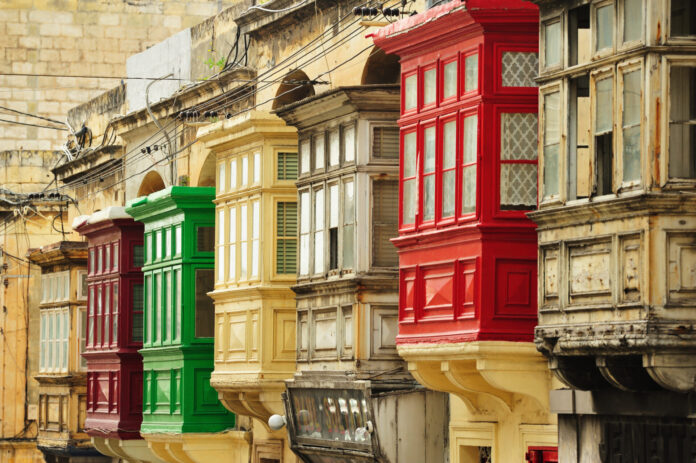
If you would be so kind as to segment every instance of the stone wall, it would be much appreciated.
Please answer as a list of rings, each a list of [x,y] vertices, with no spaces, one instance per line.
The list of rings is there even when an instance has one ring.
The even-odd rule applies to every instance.
[[[119,79],[60,77],[43,77],[36,74],[123,77],[126,73],[126,59],[181,30],[199,23],[229,6],[243,3],[239,0],[5,0],[0,3],[0,106],[62,120],[70,109],[119,84]],[[55,149],[65,141],[65,132],[56,130],[5,123],[0,123],[0,151],[21,149],[46,150]],[[0,108],[0,118],[18,121],[43,124],[40,120],[14,115]]]

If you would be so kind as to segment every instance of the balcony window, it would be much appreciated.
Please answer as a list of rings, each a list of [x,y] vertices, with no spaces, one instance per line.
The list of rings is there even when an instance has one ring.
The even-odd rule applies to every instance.
[[[343,139],[344,161],[347,162],[355,162],[355,125],[351,125],[343,128]]]
[[[466,57],[465,60],[465,83],[464,88],[465,92],[469,92],[474,91],[478,89],[478,54],[474,54]]]
[[[70,324],[69,309],[66,307],[55,309],[41,309],[40,314],[40,372],[45,373],[66,373],[68,369],[69,335],[70,331]]]
[[[236,259],[237,241],[236,237],[237,221],[237,210],[236,206],[229,207],[229,264],[228,277],[229,281],[235,281],[236,277],[236,270],[237,266]]]
[[[430,105],[435,103],[437,95],[437,72],[436,68],[432,68],[424,71],[423,76],[423,82],[424,87],[423,92],[423,105]]]
[[[80,370],[85,370],[87,366],[86,359],[82,355],[85,351],[86,347],[87,327],[87,313],[86,308],[82,307],[78,310],[79,318],[78,324],[79,334],[78,364]]]
[[[303,140],[300,144],[300,153],[301,157],[300,162],[300,172],[304,174],[310,172],[310,150],[311,144],[309,139]]]
[[[641,70],[638,69],[623,73],[623,100],[622,123],[622,157],[623,183],[630,182],[639,181],[641,177],[641,159],[640,155],[641,149],[641,88]]]
[[[557,197],[559,193],[559,174],[560,128],[560,92],[552,92],[543,96],[543,116],[544,120],[543,159],[544,170],[543,177],[543,195],[545,199]]]
[[[623,7],[623,43],[638,41],[641,41],[643,37],[643,12],[644,8],[643,4],[643,0],[624,0]]]
[[[314,262],[313,273],[315,274],[324,272],[324,238],[325,201],[324,188],[315,190],[313,195],[314,203],[314,209],[313,246]]]
[[[300,193],[300,264],[299,275],[308,275],[309,271],[309,259],[310,253],[309,246],[311,229],[310,231],[311,215],[309,192],[305,191]]]
[[[613,2],[597,6],[595,10],[595,23],[596,27],[595,38],[595,51],[598,52],[614,48],[613,47],[614,27],[614,5]]]
[[[252,278],[258,278],[259,274],[260,258],[260,203],[258,200],[252,202],[252,227],[251,233],[252,237],[251,248],[251,274]]]
[[[670,30],[671,36],[676,37],[692,36],[696,35],[696,4],[694,4],[693,0],[671,0]]]
[[[296,180],[298,172],[298,164],[297,153],[289,152],[279,152],[277,155],[277,180]]]
[[[417,74],[412,74],[404,79],[404,110],[416,109],[417,105],[417,98],[418,94],[417,89]]]
[[[535,80],[538,70],[538,53],[534,52],[525,52],[509,51],[502,54],[502,85],[505,87],[537,87]]]
[[[325,167],[325,135],[326,134],[322,133],[313,137],[313,170],[322,169]]]
[[[572,66],[588,62],[590,58],[590,5],[586,4],[570,10],[568,14],[569,54],[569,65]]]
[[[500,209],[505,210],[529,210],[536,209],[537,189],[537,113],[502,113],[501,118],[500,188]]]
[[[462,179],[462,214],[469,214],[475,212],[476,206],[477,165],[477,141],[478,119],[478,115],[471,115],[464,118],[463,131]]]
[[[436,146],[436,130],[434,126],[424,129],[424,146],[423,150],[424,154],[423,181],[423,200],[422,205],[423,217],[423,221],[430,221],[435,219],[435,168]]]
[[[242,187],[246,187],[248,185],[249,181],[249,160],[248,156],[243,156],[241,159],[241,185]]]
[[[443,67],[443,99],[447,99],[451,98],[456,97],[457,93],[458,73],[458,62],[456,59],[447,63]]]
[[[131,309],[132,313],[131,340],[134,343],[143,343],[143,320],[144,298],[143,283],[133,284],[132,295],[132,304]]]
[[[226,183],[226,167],[225,169],[226,164],[224,160],[223,162],[219,164],[218,169],[218,182],[217,180],[218,193],[221,193],[225,191]]]
[[[339,165],[340,159],[340,137],[339,128],[333,128],[329,133],[329,166],[334,167]]]
[[[598,79],[595,82],[594,142],[594,152],[596,169],[594,190],[597,195],[603,195],[612,193],[613,165],[613,80],[611,76]]]
[[[240,273],[240,279],[247,279],[248,255],[248,248],[249,244],[248,235],[248,208],[247,204],[242,204],[240,208]]]
[[[394,180],[374,179],[372,183],[372,265],[378,267],[396,267],[398,264],[398,256],[394,247],[390,241],[390,239],[398,235],[398,182]]]
[[[211,269],[200,269],[195,269],[195,336],[199,338],[204,337],[212,337],[214,334],[214,306],[212,298],[207,293],[213,291],[214,281],[214,271]],[[172,308],[168,307],[168,311]]]
[[[342,267],[345,269],[351,269],[354,267],[355,221],[355,209],[354,186],[353,180],[349,179],[343,182],[343,238]]]
[[[670,82],[669,139],[669,176],[673,178],[683,178],[692,179],[696,178],[696,67],[672,66],[670,70]]]
[[[276,273],[281,274],[294,274],[296,271],[297,247],[297,202],[277,202],[276,229]]]
[[[220,282],[224,281],[225,277],[225,256],[226,252],[225,245],[225,212],[224,208],[218,209],[218,219],[217,223],[218,233],[217,254],[218,258],[216,264],[218,272],[217,280]]]
[[[236,190],[237,186],[237,159],[233,159],[231,160],[230,161],[230,170],[229,174],[230,184],[230,191]]]
[[[561,29],[561,24],[560,19],[543,24],[544,67],[551,68],[561,65],[562,52]]]
[[[402,224],[411,224],[415,223],[416,204],[417,192],[417,176],[416,162],[417,136],[416,131],[403,135],[403,147],[404,157],[402,165]]]
[[[443,126],[443,143],[441,192],[442,200],[442,208],[441,217],[453,217],[455,213],[456,183],[456,120],[447,121]]]
[[[261,167],[262,169],[261,160],[261,154],[258,152],[253,154],[253,183],[257,184],[260,183],[261,179]]]
[[[399,131],[398,127],[390,127],[376,126],[372,128],[372,157],[376,159],[398,159],[399,151]]]
[[[338,268],[338,250],[339,246],[338,241],[339,217],[340,210],[339,201],[339,186],[337,182],[329,186],[329,270],[334,270]]]
[[[119,283],[113,283],[112,288],[112,315],[111,313],[112,324],[111,343],[115,345],[118,341],[119,311],[119,307],[118,303],[119,299]]]

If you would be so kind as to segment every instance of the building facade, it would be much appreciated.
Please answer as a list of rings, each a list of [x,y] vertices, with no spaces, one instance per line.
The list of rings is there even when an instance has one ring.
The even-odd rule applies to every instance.
[[[39,384],[38,413],[38,432],[37,445],[47,462],[109,461],[92,447],[89,437],[85,432],[86,406],[86,366],[81,356],[85,348],[87,313],[87,245],[82,242],[61,241],[32,252],[29,257],[30,261],[41,267],[41,287],[39,355],[39,373],[35,378]]]
[[[451,393],[450,461],[520,461],[537,455],[555,461],[556,428],[547,397],[553,381],[544,361],[532,342],[536,316],[536,234],[534,224],[524,215],[537,207],[537,109],[538,11],[534,5],[522,1],[490,2],[472,0],[443,4],[382,28],[374,37],[375,44],[401,58],[401,98],[398,238],[391,240],[399,250],[399,300],[397,349],[418,381],[430,389]]]
[[[693,318],[694,206],[691,193],[694,186],[694,53],[694,5],[688,1],[620,0],[616,1],[538,2],[540,9],[540,179],[539,210],[530,215],[539,229],[539,325],[534,336],[539,350],[547,356],[552,369],[570,389],[554,391],[552,401],[559,418],[559,440],[561,461],[609,461],[615,459],[685,461],[694,450],[689,394],[693,391],[694,364],[691,322]]]
[[[398,298],[396,253],[388,239],[396,233],[397,222],[398,116],[399,86],[391,84],[339,87],[277,109],[278,116],[298,129],[299,161],[298,193],[299,251],[297,284],[293,287],[297,301],[297,373],[287,384],[285,399],[286,421],[292,449],[307,462],[344,461],[416,462],[440,459],[446,445],[447,400],[444,394],[419,389],[395,350]],[[410,410],[422,419],[408,420],[403,410]]]
[[[140,351],[143,357],[143,418],[140,433],[154,453],[163,460],[199,462],[227,458],[237,450],[234,444],[234,431],[224,432],[235,427],[235,417],[223,407],[209,381],[213,366],[214,310],[213,301],[208,294],[214,288],[214,188],[174,186],[131,201],[125,211],[144,225],[143,298],[143,347]]]
[[[211,377],[211,384],[218,392],[225,407],[231,411],[251,418],[252,462],[295,460],[284,432],[272,432],[266,423],[272,414],[283,414],[281,395],[285,381],[295,372],[295,301],[290,287],[295,281],[297,250],[297,195],[294,182],[297,178],[297,129],[287,126],[280,118],[265,111],[252,110],[242,115],[199,130],[199,136],[216,160],[217,184],[216,205],[216,260],[215,289],[211,294],[215,302],[215,368]]]

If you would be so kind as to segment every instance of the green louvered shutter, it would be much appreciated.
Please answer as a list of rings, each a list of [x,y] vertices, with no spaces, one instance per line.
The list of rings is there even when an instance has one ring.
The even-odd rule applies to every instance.
[[[296,274],[297,245],[297,202],[279,202],[277,205],[277,234],[276,273],[281,274]]]
[[[278,180],[296,180],[298,172],[298,160],[297,153],[279,152],[277,157],[278,163],[277,169],[278,175]]]

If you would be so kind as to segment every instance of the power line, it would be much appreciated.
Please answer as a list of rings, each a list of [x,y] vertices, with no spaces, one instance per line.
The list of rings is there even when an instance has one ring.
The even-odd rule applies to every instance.
[[[20,111],[3,106],[0,106],[0,109],[3,109],[10,112],[22,115],[39,119],[59,124],[64,125],[64,122],[58,121],[57,120],[41,116]]]
[[[62,127],[57,127],[42,125],[35,124],[8,120],[4,119],[0,119],[0,122],[4,122],[5,123],[22,125],[43,128],[52,129],[57,130],[66,131],[69,129]]]

